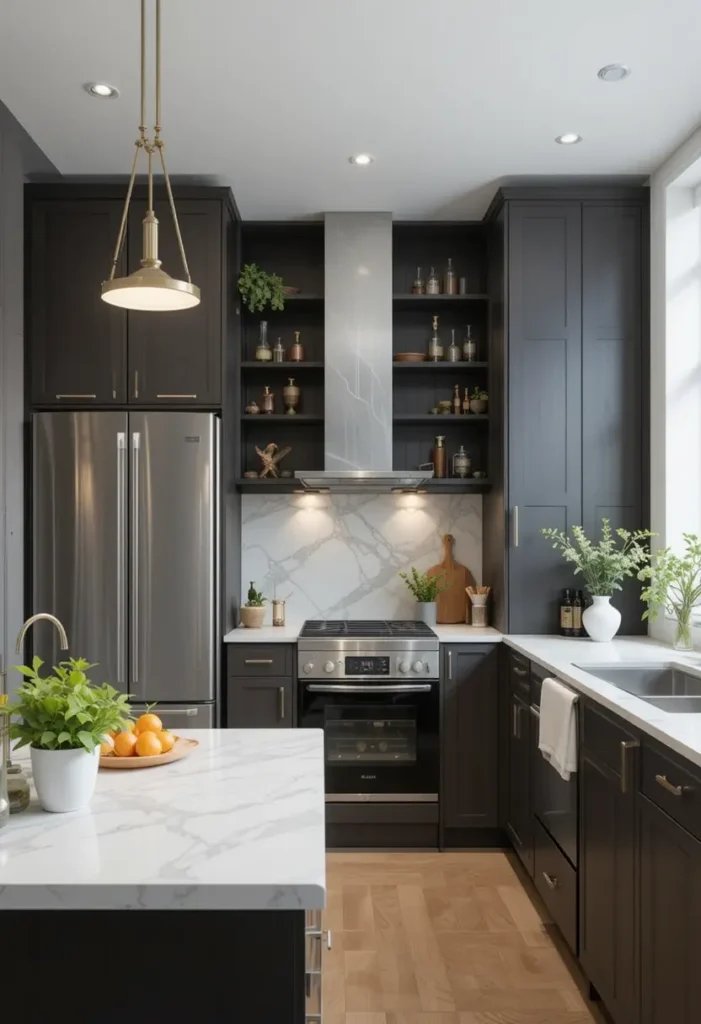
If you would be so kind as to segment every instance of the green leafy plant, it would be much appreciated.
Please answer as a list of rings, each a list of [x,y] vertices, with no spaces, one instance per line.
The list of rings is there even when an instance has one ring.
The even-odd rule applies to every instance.
[[[265,604],[267,599],[263,596],[262,592],[255,589],[254,582],[251,580],[247,596],[246,607],[263,607]]]
[[[655,553],[650,564],[643,567],[638,574],[639,580],[648,581],[648,586],[642,591],[641,599],[649,605],[642,617],[653,621],[662,609],[677,619],[677,634],[674,645],[691,648],[691,617],[693,609],[701,600],[701,541],[696,534],[683,533],[685,551],[682,556],[675,555],[669,547]]]
[[[284,310],[285,294],[283,288],[283,280],[279,275],[266,273],[254,263],[244,265],[241,271],[238,282],[238,289],[251,312],[261,312],[268,306],[274,310]]]
[[[18,748],[27,745],[46,750],[84,749],[90,752],[99,745],[107,732],[124,728],[131,712],[127,695],[121,694],[106,682],[99,686],[90,682],[86,672],[97,666],[82,659],[70,659],[54,667],[52,675],[42,677],[39,671],[44,662],[38,657],[34,657],[31,667],[17,665],[17,669],[25,678],[17,691],[17,700],[9,706],[9,713],[21,721],[10,724],[10,738],[19,739]]]
[[[488,393],[480,388],[475,386],[470,397],[473,400],[477,400],[488,401]]]
[[[649,560],[650,555],[647,540],[653,535],[647,530],[631,532],[622,528],[612,529],[608,518],[602,518],[601,539],[596,543],[589,539],[581,526],[572,526],[573,541],[565,532],[550,528],[542,529],[541,534],[552,543],[552,547],[560,551],[564,559],[575,566],[574,573],[583,575],[586,588],[592,596],[611,596],[614,591],[622,589],[622,579],[634,576]]]
[[[399,574],[418,603],[432,603],[436,601],[438,595],[448,587],[444,582],[445,573],[430,577],[412,566],[410,575],[404,572]]]

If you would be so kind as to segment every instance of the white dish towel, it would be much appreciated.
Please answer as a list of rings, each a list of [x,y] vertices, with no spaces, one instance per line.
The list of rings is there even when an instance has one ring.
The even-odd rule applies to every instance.
[[[569,780],[572,772],[577,771],[577,738],[575,705],[578,697],[574,692],[553,678],[544,678],[542,685],[540,704],[539,748],[543,756],[561,776],[565,780]]]

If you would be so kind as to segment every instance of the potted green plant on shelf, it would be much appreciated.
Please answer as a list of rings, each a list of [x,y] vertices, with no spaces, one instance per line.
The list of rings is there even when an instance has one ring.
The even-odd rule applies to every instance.
[[[425,573],[421,572],[412,566],[409,574],[402,571],[399,575],[404,581],[417,602],[416,613],[416,619],[431,626],[436,624],[436,602],[438,595],[446,589],[444,581],[444,572],[430,577]]]
[[[238,282],[238,289],[248,307],[251,313],[263,311],[267,306],[274,310],[284,310],[285,295],[283,279],[277,274],[269,274],[254,264],[245,264],[241,271]]]
[[[240,608],[241,621],[244,627],[249,628],[262,628],[265,611],[266,598],[256,589],[253,581],[251,581],[247,595],[247,601],[245,605]]]
[[[470,409],[473,414],[482,414],[486,412],[488,401],[488,393],[479,387],[475,387],[470,398]]]
[[[670,547],[654,553],[650,564],[643,567],[638,574],[640,581],[648,581],[648,585],[643,591],[640,598],[649,605],[643,615],[643,619],[654,620],[661,610],[674,617],[676,621],[674,648],[680,650],[692,650],[692,611],[701,601],[701,541],[696,534],[687,533],[683,535],[685,551],[682,556],[674,554]]]
[[[86,673],[97,666],[81,658],[67,660],[54,667],[51,675],[42,677],[39,671],[44,662],[35,656],[31,667],[17,665],[17,670],[25,677],[10,708],[11,715],[19,720],[10,725],[10,738],[18,740],[17,749],[29,744],[34,783],[40,803],[45,810],[55,812],[73,811],[87,806],[93,794],[99,765],[100,745],[107,732],[124,728],[131,712],[127,695],[121,694],[106,682],[100,685],[91,683]]]
[[[649,561],[650,554],[647,542],[652,535],[647,529],[633,532],[620,528],[613,531],[607,518],[602,518],[601,537],[597,543],[589,539],[581,526],[572,526],[573,541],[566,533],[556,529],[548,528],[541,530],[542,535],[552,542],[552,547],[560,551],[565,560],[574,565],[574,573],[582,575],[587,589],[592,599],[592,604],[583,611],[582,622],[590,638],[598,642],[610,642],[620,627],[621,613],[610,604],[613,593],[622,589],[622,581],[626,578],[635,576]]]

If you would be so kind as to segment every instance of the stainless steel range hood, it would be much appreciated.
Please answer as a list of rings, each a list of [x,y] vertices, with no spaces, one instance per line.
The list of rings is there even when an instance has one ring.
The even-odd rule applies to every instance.
[[[390,213],[330,213],[325,215],[325,436],[323,472],[296,471],[295,475],[306,489],[360,492],[416,491],[433,475],[433,471],[392,470],[392,218]]]

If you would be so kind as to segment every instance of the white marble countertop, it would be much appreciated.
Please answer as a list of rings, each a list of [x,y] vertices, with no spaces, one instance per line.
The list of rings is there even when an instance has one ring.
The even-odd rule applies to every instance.
[[[551,671],[556,677],[615,713],[643,732],[655,738],[676,752],[701,767],[701,714],[677,714],[665,712],[577,667],[580,664],[602,665],[620,662],[622,664],[677,663],[701,677],[701,652],[681,653],[646,637],[615,638],[611,643],[596,643],[586,639],[570,639],[557,637],[504,635],[504,643]]]
[[[64,814],[42,812],[34,794],[30,809],[13,816],[0,834],[0,909],[319,909],[325,903],[325,829],[323,731],[306,729],[271,730],[183,730],[181,734],[199,740],[199,746],[188,758],[159,767],[140,770],[100,770],[96,792],[88,810]],[[16,760],[28,758],[23,749]]]
[[[240,626],[226,634],[223,639],[225,643],[259,643],[282,642],[293,643],[298,640],[303,623],[297,623],[281,627],[265,626],[255,629],[247,628]],[[482,628],[460,624],[454,625],[437,625],[432,627],[441,642],[470,643],[499,642],[502,638],[502,634],[496,629],[490,627]]]

